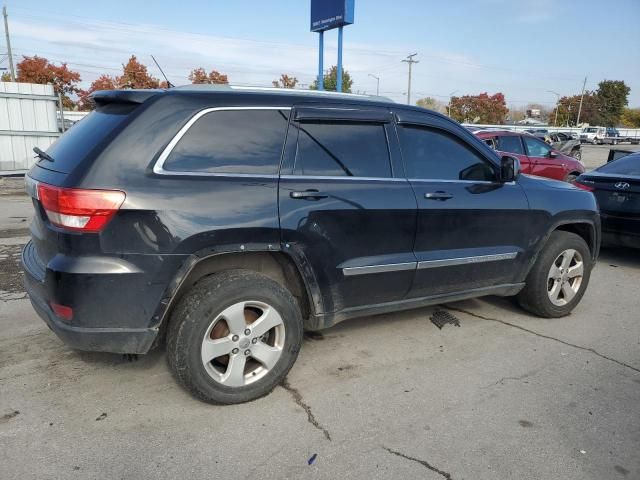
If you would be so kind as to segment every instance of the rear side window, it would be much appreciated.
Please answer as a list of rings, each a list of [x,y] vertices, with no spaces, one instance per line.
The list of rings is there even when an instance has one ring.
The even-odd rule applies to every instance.
[[[598,171],[612,174],[633,175],[640,175],[640,154],[634,154],[614,160],[597,169]]]
[[[220,110],[207,113],[197,120],[180,139],[163,164],[163,169],[169,171],[244,174],[278,174],[279,165],[288,121],[288,111],[254,109],[256,110]]]
[[[48,169],[70,174],[76,165],[83,161],[92,150],[103,144],[114,130],[125,121],[128,116],[138,105],[109,104],[99,108],[72,126],[53,144],[47,149],[47,153],[54,158],[55,162],[40,161],[40,165]]]
[[[305,123],[298,124],[298,139],[294,173],[298,175],[366,177],[386,178],[391,177],[391,169],[386,134],[382,124],[366,124],[331,122]]]
[[[506,135],[498,137],[498,150],[505,152],[524,155],[524,149],[521,141],[519,136]]]
[[[403,158],[408,177],[415,179],[453,180],[484,181],[496,181],[496,176],[494,171],[487,161],[460,139],[446,132],[435,129],[416,127],[401,127],[399,131]]]

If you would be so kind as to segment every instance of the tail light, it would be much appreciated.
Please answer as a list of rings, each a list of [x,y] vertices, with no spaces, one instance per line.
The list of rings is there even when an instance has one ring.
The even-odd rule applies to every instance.
[[[573,183],[573,185],[581,189],[592,192],[596,189],[595,188],[579,181],[577,180],[576,179]]]
[[[126,198],[125,192],[114,190],[98,190],[67,188],[63,188],[41,183],[37,187],[39,198],[50,222],[59,227],[69,230],[83,232],[98,232],[102,230],[117,212]]]

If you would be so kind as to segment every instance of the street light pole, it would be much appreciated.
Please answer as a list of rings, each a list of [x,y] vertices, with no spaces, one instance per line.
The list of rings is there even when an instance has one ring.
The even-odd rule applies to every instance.
[[[379,96],[379,86],[380,80],[379,76],[373,75],[374,74],[369,74],[367,75],[375,79],[376,79],[377,83],[376,94],[376,96]]]
[[[554,122],[554,126],[558,127],[557,126],[557,122],[559,106],[560,94],[554,91],[548,90],[547,92],[557,95],[558,98],[557,99],[555,117]]]

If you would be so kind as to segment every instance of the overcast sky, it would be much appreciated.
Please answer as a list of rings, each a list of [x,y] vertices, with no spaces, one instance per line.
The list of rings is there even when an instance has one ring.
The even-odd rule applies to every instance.
[[[602,79],[624,80],[631,89],[630,106],[640,106],[640,0],[593,1],[589,0],[393,0],[356,0],[355,24],[345,28],[344,65],[354,78],[354,91],[375,93],[376,81],[367,74],[379,75],[381,95],[406,102],[407,64],[400,62],[406,55],[417,52],[420,63],[414,65],[412,98],[431,96],[446,102],[450,95],[504,92],[508,104],[520,106],[533,101],[551,106],[557,97],[549,89],[564,95],[579,94],[585,75],[588,89],[595,89]],[[7,1],[14,55],[41,55],[54,62],[68,61],[70,68],[80,72],[85,86],[102,73],[117,74],[132,52],[148,65],[152,74],[160,76],[148,55],[154,54],[174,84],[185,84],[190,69],[200,66],[228,74],[232,83],[267,86],[282,73],[294,74],[304,85],[313,82],[317,68],[317,34],[309,32],[310,0],[163,1],[146,2],[113,0],[109,2],[22,0]],[[337,31],[325,33],[325,67],[336,63]],[[6,57],[0,54],[2,68],[7,66]],[[0,52],[7,50],[1,37]]]

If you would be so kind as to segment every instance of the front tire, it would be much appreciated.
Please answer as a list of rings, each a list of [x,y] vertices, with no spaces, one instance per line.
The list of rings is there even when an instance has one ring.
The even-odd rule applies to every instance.
[[[198,282],[180,301],[171,316],[167,337],[167,355],[170,368],[178,382],[196,397],[208,403],[231,404],[251,401],[267,394],[284,379],[296,360],[302,341],[302,317],[298,303],[293,295],[280,284],[261,274],[247,270],[232,270],[213,275]]]
[[[589,282],[592,264],[591,253],[588,246],[582,237],[570,232],[560,231],[555,231],[551,235],[538,257],[527,277],[524,289],[518,294],[517,299],[522,308],[538,316],[546,318],[556,318],[568,315],[580,301],[585,292]]]

